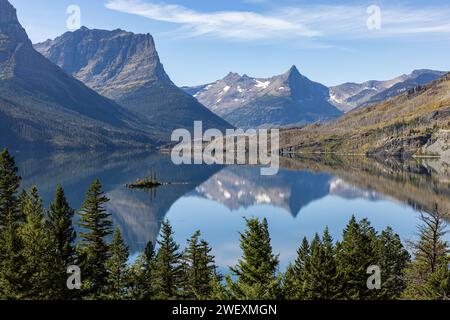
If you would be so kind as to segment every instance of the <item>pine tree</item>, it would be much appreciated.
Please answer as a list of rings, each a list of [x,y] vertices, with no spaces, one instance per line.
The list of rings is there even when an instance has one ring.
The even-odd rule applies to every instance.
[[[17,193],[20,185],[21,179],[18,175],[18,169],[15,163],[14,158],[10,155],[8,150],[4,149],[0,156],[0,232],[5,228],[11,215],[14,221],[19,221],[18,217],[19,213],[17,199]]]
[[[379,299],[388,300],[398,299],[406,286],[404,274],[404,270],[410,258],[409,254],[403,245],[398,235],[389,227],[380,234],[377,243],[377,249],[378,265],[382,271],[382,285],[381,290],[377,292]]]
[[[24,214],[24,207],[26,203],[28,195],[27,191],[24,189],[23,188],[18,197],[18,212],[17,219],[18,223],[22,224],[25,223],[26,218]]]
[[[232,281],[230,277],[229,276],[225,277],[226,286],[222,283],[223,277],[218,275],[216,275],[212,280],[211,285],[212,289],[211,293],[209,297],[209,300],[216,300],[229,301],[234,299],[232,291],[230,289],[232,285]]]
[[[173,238],[173,233],[171,225],[168,221],[164,221],[162,225],[161,238],[158,242],[159,248],[155,261],[155,269],[153,275],[153,282],[155,286],[156,298],[161,299],[175,299],[178,295],[182,278],[182,263],[181,259],[182,255],[179,251],[179,246]]]
[[[212,282],[215,276],[215,268],[214,258],[211,254],[212,249],[211,249],[206,241],[200,240],[201,234],[198,230],[188,241],[188,245],[183,258],[186,268],[186,272],[184,276],[183,286],[184,288],[184,297],[190,299],[206,299],[212,294]]]
[[[304,237],[301,245],[297,252],[297,257],[293,265],[290,265],[287,270],[285,275],[284,286],[284,296],[286,299],[297,300],[303,300],[307,299],[306,290],[306,277],[310,270],[310,266],[311,252],[309,243],[306,237]]]
[[[18,230],[19,231],[20,226],[23,221],[16,195],[20,184],[21,179],[18,175],[18,170],[13,159],[6,148],[0,155],[0,299],[18,299],[22,298],[23,283],[22,282],[23,278],[20,271],[23,265],[23,258],[21,252],[22,245]]]
[[[85,295],[88,299],[92,299],[99,298],[106,283],[107,276],[106,263],[109,257],[109,246],[106,238],[112,234],[112,223],[110,219],[110,215],[106,210],[104,206],[109,200],[103,193],[100,181],[96,180],[90,187],[87,192],[86,198],[79,213],[80,217],[79,224],[83,231],[80,234],[81,240],[79,246],[79,252],[81,263],[81,267],[83,278],[83,287]]]
[[[265,218],[262,223],[257,218],[247,220],[247,230],[241,234],[240,246],[243,252],[242,258],[235,267],[231,268],[233,275],[237,277],[237,281],[229,284],[231,290],[235,298],[239,299],[250,300],[275,299],[280,297],[281,293],[281,280],[277,272],[279,263],[278,256],[273,255],[267,220]]]
[[[337,268],[335,252],[335,248],[332,236],[330,234],[327,226],[322,237],[322,249],[323,247],[322,256],[322,280],[323,286],[321,292],[321,298],[327,300],[334,299],[337,293]]]
[[[334,246],[332,238],[327,227],[322,238],[316,233],[309,248],[306,238],[299,251],[299,256],[296,263],[297,277],[301,284],[298,290],[297,296],[301,297],[301,299],[320,300],[328,300],[333,299],[336,293],[336,264],[334,252]]]
[[[130,280],[131,286],[130,291],[130,295],[131,299],[142,300],[150,300],[154,298],[155,294],[154,286],[152,282],[152,279],[155,261],[155,252],[154,247],[152,242],[150,241],[147,245],[143,254],[139,256],[134,264],[131,269]]]
[[[411,243],[411,245],[415,259],[410,263],[406,269],[406,274],[407,288],[402,296],[407,299],[425,299],[423,300],[449,299],[450,295],[450,273],[448,269],[450,248],[448,242],[444,241],[444,237],[447,232],[444,217],[436,205],[434,212],[427,214],[422,214],[421,217],[422,224],[419,228],[420,238],[418,242]]]
[[[318,234],[315,234],[310,247],[310,254],[309,267],[307,271],[304,275],[304,298],[311,300],[321,299],[322,289],[323,289],[322,276],[323,249],[322,245],[321,240]]]
[[[22,252],[24,260],[22,268],[25,276],[26,286],[24,289],[25,298],[30,299],[46,299],[50,298],[51,284],[51,280],[53,271],[53,262],[54,258],[52,245],[48,230],[45,223],[45,215],[42,200],[39,195],[36,187],[32,187],[29,192],[25,203],[23,207],[23,213],[26,219],[25,223],[21,226],[19,232],[23,246]]]
[[[344,299],[362,300],[367,299],[373,299],[376,295],[376,291],[367,289],[367,281],[368,277],[367,272],[368,267],[377,263],[376,254],[376,234],[369,222],[365,219],[358,223],[353,215],[343,234],[343,241],[337,244],[337,250],[336,254],[339,294],[337,298]]]
[[[330,300],[335,297],[337,288],[336,280],[337,274],[333,240],[327,227],[324,232],[322,239],[316,234],[311,243],[308,267],[303,274],[303,299],[320,300]]]
[[[127,264],[129,256],[129,251],[122,238],[121,231],[117,228],[114,234],[113,240],[110,247],[111,255],[107,261],[106,266],[108,274],[106,290],[105,289],[104,298],[111,300],[122,300],[127,298],[129,279],[129,270]]]
[[[62,186],[57,186],[55,197],[51,204],[46,223],[52,245],[53,252],[54,252],[52,288],[51,292],[53,297],[59,299],[70,299],[74,297],[74,292],[69,290],[66,284],[67,276],[66,272],[68,267],[75,264],[76,260],[76,249],[75,245],[76,235],[72,223],[75,214],[73,209],[69,205],[67,201]]]

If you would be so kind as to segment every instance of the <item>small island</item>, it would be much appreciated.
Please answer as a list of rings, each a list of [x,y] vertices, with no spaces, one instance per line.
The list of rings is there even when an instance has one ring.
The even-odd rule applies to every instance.
[[[156,173],[151,173],[150,177],[146,177],[142,179],[139,179],[133,183],[129,184],[126,185],[127,188],[134,189],[152,189],[157,188],[165,184],[157,180]]]

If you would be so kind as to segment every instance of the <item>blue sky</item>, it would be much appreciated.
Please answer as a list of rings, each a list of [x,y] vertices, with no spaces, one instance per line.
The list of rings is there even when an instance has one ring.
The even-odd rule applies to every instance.
[[[67,31],[67,8],[71,5],[78,5],[81,11],[81,24],[90,28],[113,29],[119,28],[138,33],[149,33],[154,36],[159,54],[167,72],[175,83],[181,86],[208,83],[223,77],[231,71],[258,77],[266,77],[285,72],[294,64],[309,78],[327,85],[334,85],[349,81],[359,82],[371,79],[389,79],[419,68],[450,70],[450,7],[448,0],[408,1],[355,1],[233,0],[224,1],[212,0],[166,0],[162,1],[146,0],[38,0],[9,0],[18,10],[19,18],[34,43],[55,37]]]

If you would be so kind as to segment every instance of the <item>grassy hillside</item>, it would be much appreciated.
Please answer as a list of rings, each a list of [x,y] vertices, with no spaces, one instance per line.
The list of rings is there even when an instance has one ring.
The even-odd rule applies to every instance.
[[[431,154],[435,155],[443,150],[430,152],[428,147],[438,140],[450,127],[450,73],[424,87],[418,87],[400,96],[380,104],[355,110],[335,121],[324,125],[312,125],[306,127],[286,130],[282,132],[282,150],[287,153],[308,152],[330,152],[342,154],[410,155]]]

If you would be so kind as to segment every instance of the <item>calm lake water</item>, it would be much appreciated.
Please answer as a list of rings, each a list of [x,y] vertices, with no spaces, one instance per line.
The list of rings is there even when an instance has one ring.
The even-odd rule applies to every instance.
[[[174,228],[176,240],[184,247],[186,240],[197,230],[201,230],[204,238],[212,245],[217,264],[222,272],[226,272],[229,266],[235,264],[241,253],[239,246],[239,232],[245,228],[245,217],[266,217],[269,223],[274,251],[280,254],[281,268],[285,268],[295,258],[297,249],[304,236],[311,237],[328,226],[335,239],[339,241],[343,229],[353,214],[359,219],[368,218],[379,232],[387,226],[392,226],[404,241],[416,239],[416,228],[420,213],[432,210],[436,204],[442,210],[450,210],[450,164],[439,160],[401,162],[393,159],[373,160],[358,157],[314,159],[282,159],[282,168],[277,176],[261,177],[259,168],[240,166],[174,166],[169,157],[155,154],[111,153],[84,153],[29,154],[16,152],[15,156],[26,188],[37,184],[47,207],[52,198],[56,185],[61,183],[73,208],[80,208],[87,188],[94,179],[99,178],[110,201],[108,208],[115,224],[120,227],[134,257],[142,252],[147,242],[156,241],[162,220],[169,219]],[[147,175],[152,171],[157,172],[159,180],[174,183],[151,192],[128,190],[125,185]]]

